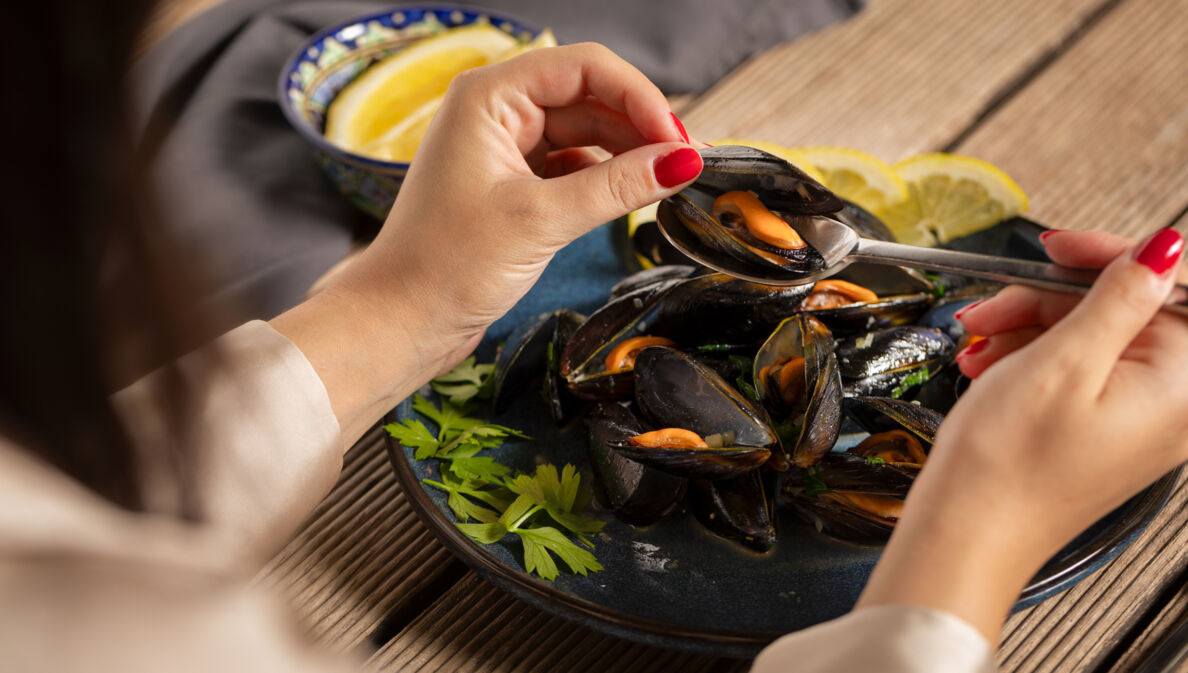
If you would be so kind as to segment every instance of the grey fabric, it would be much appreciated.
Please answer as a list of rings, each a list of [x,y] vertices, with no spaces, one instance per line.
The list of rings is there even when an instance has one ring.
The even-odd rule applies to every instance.
[[[276,78],[285,60],[310,34],[332,23],[393,6],[385,2],[335,1],[229,0],[185,24],[153,47],[135,66],[131,74],[134,120],[166,213],[163,223],[192,255],[207,264],[214,302],[239,308],[239,317],[269,318],[299,302],[312,283],[347,252],[353,239],[373,233],[378,224],[355,211],[324,178],[303,141],[290,129],[276,102]],[[691,0],[684,2],[650,2],[646,0],[602,0],[598,2],[564,2],[560,0],[477,0],[466,4],[500,9],[535,24],[552,27],[561,42],[596,41],[604,43],[636,65],[668,93],[694,93],[705,89],[753,53],[851,15],[862,0]]]

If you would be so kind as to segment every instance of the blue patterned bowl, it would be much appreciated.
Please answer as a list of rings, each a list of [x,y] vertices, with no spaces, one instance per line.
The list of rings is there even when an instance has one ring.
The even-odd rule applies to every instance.
[[[337,94],[371,65],[415,41],[449,28],[481,22],[487,22],[524,42],[536,37],[541,29],[502,14],[451,4],[404,5],[384,12],[363,16],[328,28],[314,35],[289,58],[280,75],[278,83],[279,103],[286,117],[302,137],[311,144],[317,161],[341,193],[364,212],[378,219],[385,219],[410,163],[380,161],[345,150],[327,141],[323,135],[326,111]]]

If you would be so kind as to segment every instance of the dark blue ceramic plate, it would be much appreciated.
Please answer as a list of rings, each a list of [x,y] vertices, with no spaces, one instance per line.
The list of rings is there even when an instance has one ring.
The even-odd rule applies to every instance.
[[[599,630],[643,643],[723,656],[748,657],[779,636],[842,615],[852,608],[882,548],[856,546],[827,538],[789,512],[781,510],[778,525],[779,540],[770,553],[758,555],[706,532],[690,513],[679,513],[647,528],[634,528],[602,512],[608,523],[596,540],[595,554],[606,570],[583,577],[564,573],[551,583],[525,574],[518,543],[479,546],[457,530],[443,493],[420,482],[426,478],[441,479],[436,461],[414,461],[412,452],[389,437],[389,455],[409,500],[433,532],[464,562],[495,584],[535,606]],[[1025,607],[1066,589],[1117,555],[1136,537],[1167,499],[1175,476],[1169,474],[1094,525],[1053,558],[1026,589],[1016,607]],[[496,459],[522,471],[533,471],[538,461],[575,464],[590,478],[582,423],[558,430],[538,394],[524,394],[504,415],[478,411],[484,418],[528,432],[535,440],[510,442],[495,453]],[[1036,226],[1016,220],[956,243],[954,247],[1036,257]],[[555,269],[514,314],[533,314],[588,301],[589,285],[608,281],[594,276],[567,291]],[[609,235],[597,231],[578,243],[581,255],[560,255],[554,264],[571,277],[609,248]],[[391,412],[388,421],[416,416],[408,400]],[[500,340],[510,325],[495,325],[488,342]]]

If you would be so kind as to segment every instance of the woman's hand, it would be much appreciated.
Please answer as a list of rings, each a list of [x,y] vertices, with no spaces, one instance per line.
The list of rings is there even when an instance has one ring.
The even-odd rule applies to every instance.
[[[1092,523],[1188,457],[1188,333],[1188,319],[1158,310],[1172,290],[1183,249],[1183,238],[1171,229],[1159,232],[1131,251],[1126,240],[1100,233],[1054,232],[1046,237],[1047,251],[1058,264],[1106,269],[1093,289],[1083,298],[1013,286],[959,314],[968,331],[990,337],[958,355],[959,366],[975,380],[943,422],[928,463],[910,492],[902,518],[859,604],[911,603],[941,609],[965,618],[994,642],[1005,616],[1028,580],[1050,556]]]
[[[419,150],[382,231],[372,245],[322,292],[272,323],[301,347],[327,386],[348,442],[424,381],[453,365],[476,345],[486,327],[524,296],[557,250],[598,225],[679,191],[698,175],[702,163],[660,91],[636,69],[600,45],[584,44],[529,52],[507,62],[466,72],[456,77]],[[603,162],[591,147],[600,147],[614,156]]]

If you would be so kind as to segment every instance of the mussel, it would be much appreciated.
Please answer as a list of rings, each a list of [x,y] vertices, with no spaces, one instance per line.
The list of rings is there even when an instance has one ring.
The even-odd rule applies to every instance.
[[[899,518],[904,499],[925,461],[939,425],[940,415],[906,401],[886,398],[865,397],[848,399],[845,404],[847,413],[872,434],[848,451],[827,453],[814,465],[789,473],[781,487],[781,498],[820,531],[837,538],[864,544],[875,544],[885,541]]]
[[[914,322],[931,306],[935,295],[935,286],[923,273],[907,268],[856,263],[850,265],[831,278],[816,283],[800,308],[825,323],[834,334],[849,334]],[[822,290],[831,295],[823,297],[817,294]]]
[[[686,491],[687,481],[620,455],[610,447],[611,443],[645,432],[645,428],[629,410],[617,403],[600,403],[587,415],[586,422],[589,432],[589,453],[597,478],[596,494],[602,505],[613,512],[617,518],[633,525],[645,526],[662,519],[677,509]]]
[[[573,417],[580,405],[572,398],[560,379],[559,358],[565,344],[586,318],[565,308],[551,313],[542,315],[514,330],[496,356],[492,404],[497,413],[505,411],[512,398],[528,387],[540,376],[544,376],[544,395],[551,414],[558,424],[563,424]]]
[[[771,466],[778,471],[785,471],[793,464],[801,467],[813,464],[836,444],[841,422],[842,388],[832,335],[820,321],[806,313],[789,318],[780,324],[759,350],[755,358],[753,375],[757,394],[778,419],[795,421],[799,429],[785,441],[784,454],[778,454]]]
[[[774,503],[765,484],[765,479],[760,471],[752,471],[732,479],[722,480],[691,480],[690,497],[694,514],[705,527],[720,537],[735,541],[755,551],[767,552],[776,541],[776,524]]]
[[[609,447],[626,457],[678,476],[720,479],[733,477],[756,469],[768,459],[778,439],[763,411],[740,394],[710,368],[675,350],[663,347],[651,347],[643,350],[638,357],[635,370],[635,401],[652,430],[608,443]]]
[[[882,329],[847,338],[837,342],[836,353],[845,394],[851,396],[900,397],[925,381],[951,359],[955,350],[952,340],[938,329],[918,326],[900,326]]]
[[[678,249],[706,265],[746,277],[768,277],[796,281],[825,268],[825,259],[795,231],[799,219],[821,216],[843,210],[844,204],[838,197],[790,163],[760,150],[741,146],[720,146],[702,150],[703,170],[697,181],[681,192],[661,202],[656,213],[660,227]]]

